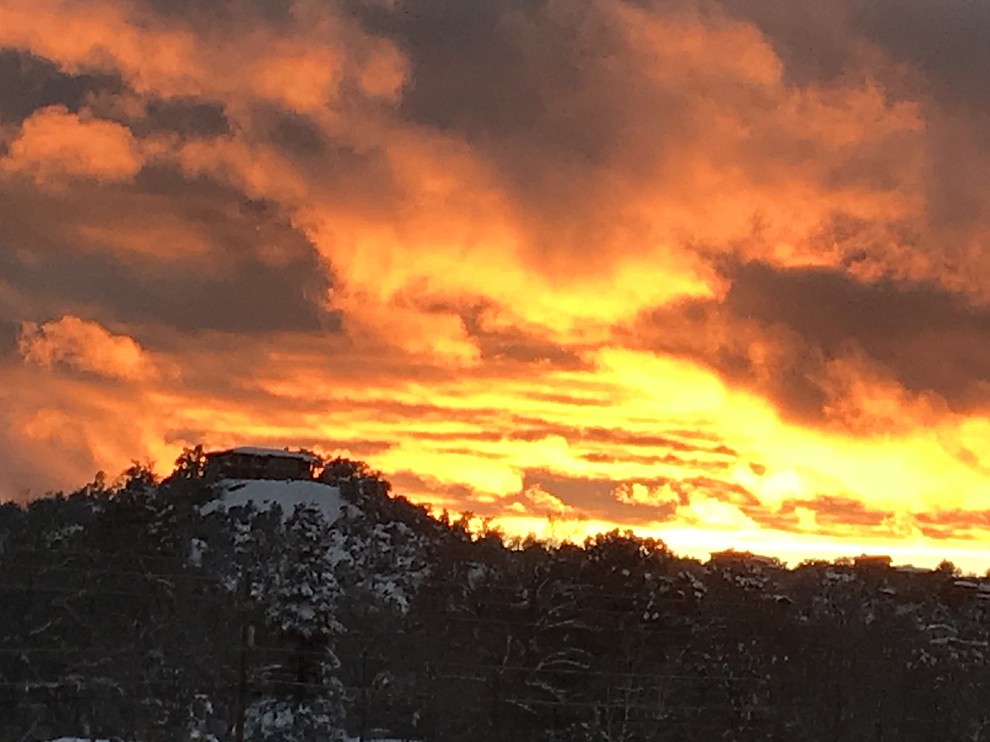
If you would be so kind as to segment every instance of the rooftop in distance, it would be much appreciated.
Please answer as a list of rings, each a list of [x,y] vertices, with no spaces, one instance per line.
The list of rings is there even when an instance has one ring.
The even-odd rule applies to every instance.
[[[224,478],[237,479],[312,479],[316,468],[322,463],[319,457],[302,451],[294,451],[257,447],[238,447],[205,453],[207,471],[211,471]]]
[[[204,455],[208,458],[235,454],[240,454],[248,456],[267,457],[290,458],[299,459],[315,463],[319,463],[319,458],[311,454],[301,451],[290,451],[287,449],[280,449],[246,446],[217,451],[209,452]]]

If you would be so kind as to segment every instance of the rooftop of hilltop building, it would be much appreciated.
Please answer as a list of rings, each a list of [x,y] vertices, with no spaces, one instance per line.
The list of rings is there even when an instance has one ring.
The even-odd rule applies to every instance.
[[[320,462],[319,457],[304,451],[291,451],[286,448],[280,449],[262,447],[244,446],[216,451],[205,453],[206,458],[234,455],[240,455],[252,457],[269,457],[298,459],[318,463]]]
[[[307,480],[370,492],[372,488],[387,493],[391,487],[382,479],[380,474],[361,462],[340,457],[325,459],[309,451],[252,446],[239,446],[204,453],[202,474],[226,480]]]
[[[245,446],[205,453],[206,470],[224,478],[237,479],[277,479],[282,480],[303,479],[312,479],[318,466],[322,463],[319,457],[304,451],[290,451],[286,449],[278,449]]]

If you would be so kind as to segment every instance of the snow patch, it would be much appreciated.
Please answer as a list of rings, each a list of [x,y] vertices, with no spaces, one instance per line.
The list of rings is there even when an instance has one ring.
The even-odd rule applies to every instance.
[[[198,538],[192,538],[190,544],[190,552],[188,560],[191,565],[198,568],[202,566],[203,556],[209,547],[207,542]]]
[[[222,494],[216,499],[204,505],[200,512],[205,515],[223,508],[227,509],[252,504],[259,510],[269,510],[275,503],[281,507],[283,519],[287,519],[298,505],[312,505],[320,510],[328,523],[332,523],[340,516],[344,503],[339,487],[309,480],[226,480],[222,485]]]

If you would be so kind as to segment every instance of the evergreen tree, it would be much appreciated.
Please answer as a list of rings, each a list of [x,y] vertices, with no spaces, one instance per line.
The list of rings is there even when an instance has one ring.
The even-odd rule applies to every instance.
[[[334,572],[334,558],[331,529],[319,508],[303,505],[296,508],[285,525],[283,551],[268,579],[259,584],[254,597],[263,605],[267,629],[278,653],[274,662],[266,666],[263,681],[266,687],[261,698],[248,710],[248,738],[266,742],[270,740],[335,740],[344,738],[345,711],[343,704],[344,690],[336,674],[340,664],[335,651],[335,639],[343,629],[336,616],[342,593]]]

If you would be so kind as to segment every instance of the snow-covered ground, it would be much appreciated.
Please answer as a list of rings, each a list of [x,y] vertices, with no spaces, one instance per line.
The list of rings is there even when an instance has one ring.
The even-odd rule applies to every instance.
[[[321,510],[328,523],[334,522],[339,516],[344,504],[338,487],[307,480],[227,480],[223,486],[223,495],[203,506],[200,512],[207,514],[222,508],[227,509],[251,503],[260,510],[268,510],[276,503],[281,507],[284,518],[288,518],[298,504],[315,505]]]

